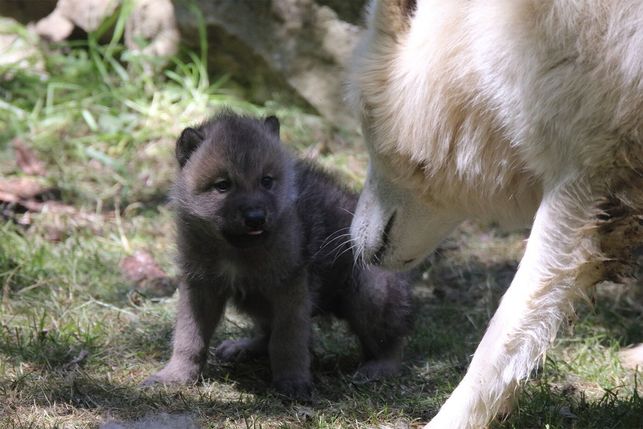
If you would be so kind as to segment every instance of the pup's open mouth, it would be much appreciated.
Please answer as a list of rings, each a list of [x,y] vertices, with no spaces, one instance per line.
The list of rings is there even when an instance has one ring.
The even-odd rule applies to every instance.
[[[269,235],[269,231],[262,229],[252,230],[248,230],[244,232],[233,232],[223,233],[224,238],[234,247],[241,248],[248,248],[257,246],[261,245],[265,242]]]

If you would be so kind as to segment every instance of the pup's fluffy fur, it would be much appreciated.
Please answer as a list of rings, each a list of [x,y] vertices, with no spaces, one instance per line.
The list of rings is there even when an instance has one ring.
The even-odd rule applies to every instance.
[[[351,229],[360,256],[390,267],[407,268],[422,260],[462,220],[471,217],[496,220],[504,224],[531,224],[532,228],[526,251],[515,277],[474,356],[466,376],[428,427],[448,429],[485,427],[509,399],[516,388],[543,355],[579,294],[599,280],[632,273],[630,257],[643,240],[643,5],[640,0],[450,0],[380,0],[371,4],[367,31],[355,55],[349,93],[361,118],[371,159],[369,173]]]
[[[258,333],[253,339],[227,340],[218,346],[214,354],[221,360],[234,360],[267,353],[270,359],[274,387],[281,393],[299,399],[309,399],[312,387],[309,347],[311,315],[330,314],[345,319],[360,340],[365,360],[358,372],[367,379],[390,375],[398,371],[404,338],[409,328],[410,300],[407,277],[370,266],[356,264],[350,245],[348,230],[358,197],[340,187],[330,176],[309,163],[293,159],[279,141],[279,123],[274,116],[263,121],[224,112],[199,127],[185,129],[177,142],[176,153],[180,168],[172,195],[177,211],[179,261],[185,280],[181,285],[172,357],[166,367],[148,379],[147,383],[189,382],[196,380],[206,360],[209,340],[229,300],[252,317]]]

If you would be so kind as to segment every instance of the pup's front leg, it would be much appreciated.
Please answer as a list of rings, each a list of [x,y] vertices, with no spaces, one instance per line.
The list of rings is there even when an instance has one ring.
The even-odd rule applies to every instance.
[[[226,297],[216,291],[211,282],[197,281],[184,281],[179,287],[179,298],[174,336],[172,357],[165,367],[145,380],[142,385],[151,385],[157,383],[187,383],[196,381],[207,360],[207,352],[209,341],[225,307]]]
[[[291,284],[285,285],[278,290],[271,292],[273,315],[271,335],[268,347],[274,387],[281,393],[294,399],[309,400],[312,394],[312,379],[310,371],[310,356],[309,345],[311,325],[311,305],[307,282],[307,277],[304,272],[296,278]]]

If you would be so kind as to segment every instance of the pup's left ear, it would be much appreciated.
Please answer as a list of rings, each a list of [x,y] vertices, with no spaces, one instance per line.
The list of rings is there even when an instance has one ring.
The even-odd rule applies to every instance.
[[[204,136],[199,129],[191,128],[187,128],[183,130],[176,143],[175,154],[181,168],[184,166],[192,154],[204,140]]]
[[[279,137],[280,131],[280,125],[279,121],[277,117],[273,115],[271,115],[266,118],[264,122],[268,129],[278,137]]]

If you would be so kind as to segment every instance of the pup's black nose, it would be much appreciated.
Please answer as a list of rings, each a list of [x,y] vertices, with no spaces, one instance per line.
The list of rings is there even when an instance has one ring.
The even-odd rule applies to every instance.
[[[255,228],[255,229],[259,228],[265,224],[266,216],[265,210],[259,208],[247,209],[243,214],[245,225],[251,228]]]

